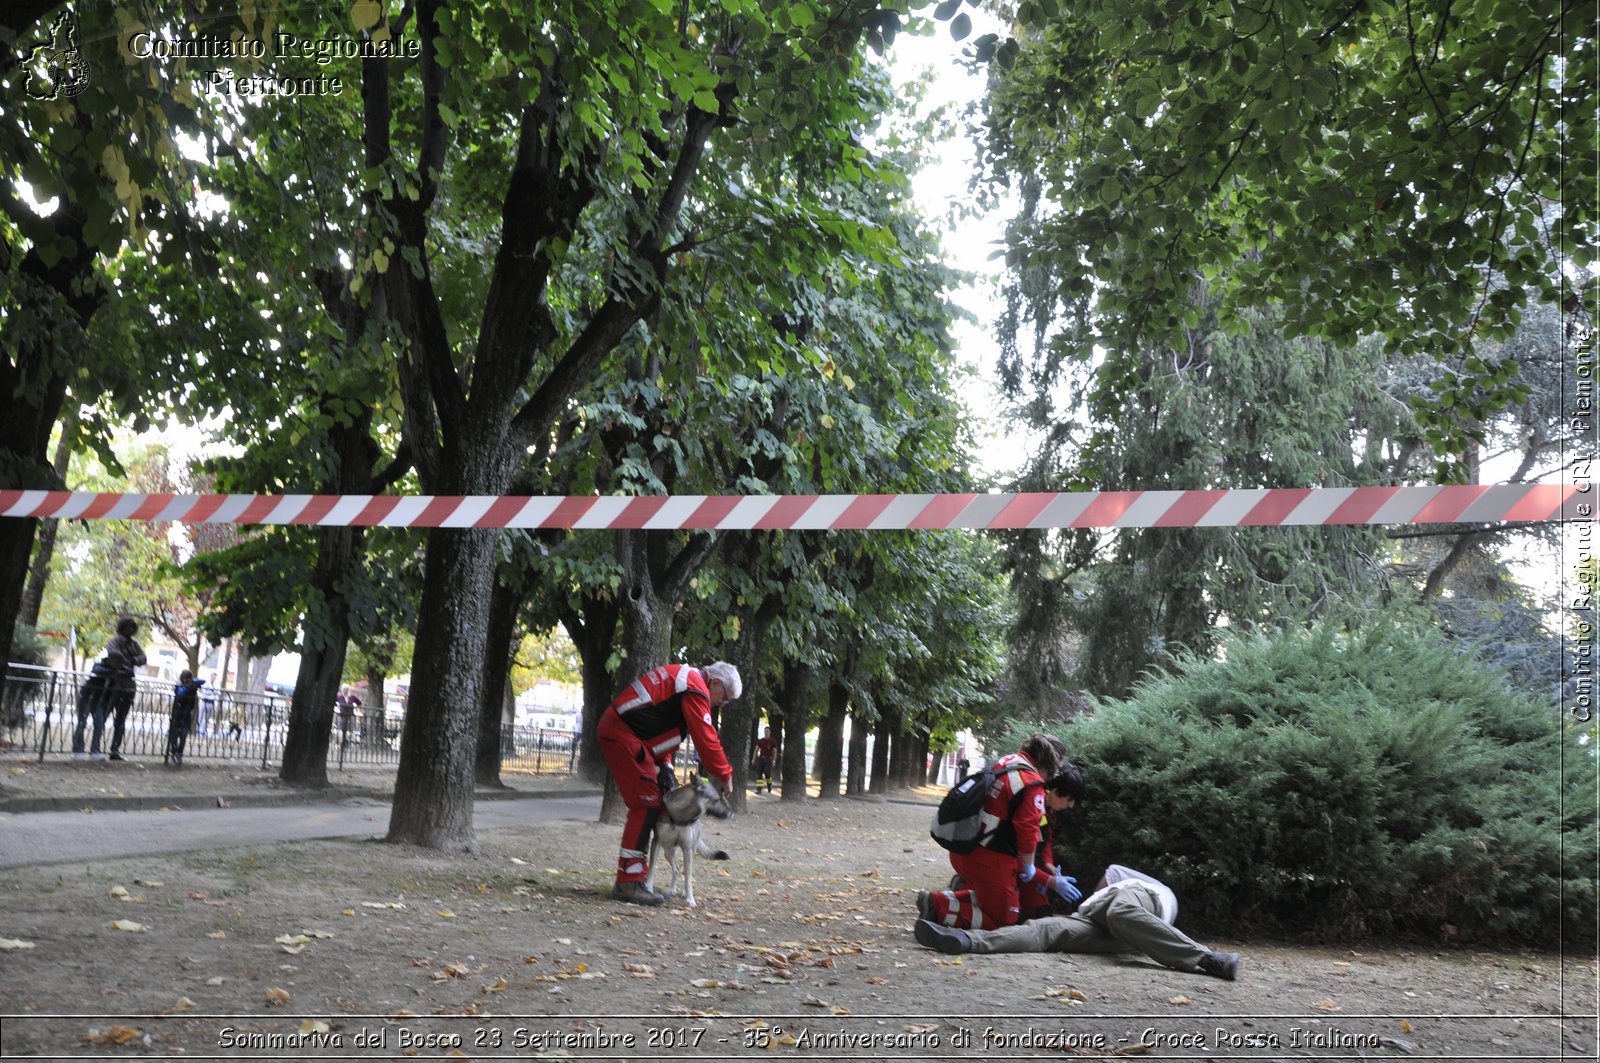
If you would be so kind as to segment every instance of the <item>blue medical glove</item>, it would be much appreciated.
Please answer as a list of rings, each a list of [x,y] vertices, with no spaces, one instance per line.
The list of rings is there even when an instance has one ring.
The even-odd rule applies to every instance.
[[[1060,895],[1066,902],[1071,903],[1080,900],[1082,896],[1081,892],[1077,887],[1075,878],[1069,876],[1057,875],[1050,880],[1050,888]]]
[[[1018,875],[1017,876],[1019,883],[1026,885],[1031,883],[1035,875],[1036,871],[1035,867],[1033,863],[1024,863],[1019,865]]]

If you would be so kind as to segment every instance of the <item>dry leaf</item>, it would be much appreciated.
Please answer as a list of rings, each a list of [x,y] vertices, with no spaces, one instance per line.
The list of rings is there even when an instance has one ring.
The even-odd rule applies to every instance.
[[[300,1035],[325,1034],[331,1033],[331,1027],[326,1021],[306,1019],[301,1021],[299,1028]]]
[[[107,892],[108,897],[125,900],[131,899],[129,893],[124,887],[118,885],[113,885]]]
[[[18,939],[0,938],[0,950],[32,949],[36,947],[35,943],[28,941]]]
[[[146,925],[128,920],[119,919],[114,921],[110,924],[111,928],[129,932],[144,932],[150,929]]]
[[[445,909],[437,913],[439,917],[447,919],[452,919],[456,918],[456,914],[453,910]]]
[[[623,962],[622,966],[623,970],[633,977],[643,979],[655,978],[655,971],[648,965],[628,962]]]
[[[494,993],[503,992],[508,986],[506,979],[502,976],[497,978],[495,982],[481,987],[483,992],[488,993]]]
[[[278,987],[269,987],[265,992],[265,1003],[267,1007],[281,1007],[290,1002],[292,998],[288,992]]]
[[[219,987],[225,984],[227,980],[224,976],[214,976],[207,979],[205,983],[208,986]]]
[[[1312,1006],[1320,1010],[1331,1012],[1340,1010],[1340,1006],[1333,998],[1329,997],[1315,1003]]]
[[[313,929],[304,929],[300,933],[309,939],[331,939],[334,935],[330,932]]]
[[[291,946],[299,944],[305,944],[311,940],[307,935],[296,935],[284,934],[274,939],[275,943],[286,946]]]
[[[305,953],[308,947],[306,944],[290,945],[285,944],[280,946],[281,950],[290,955],[300,955]]]
[[[391,909],[402,910],[406,907],[403,903],[395,902],[362,902],[363,907],[378,909]]]
[[[143,1037],[142,1032],[136,1029],[120,1025],[113,1025],[104,1031],[90,1030],[83,1039],[86,1043],[97,1043],[111,1045],[124,1045]]]
[[[1169,998],[1167,1002],[1172,1005],[1177,1006],[1185,1006],[1191,1004],[1192,1000],[1185,996],[1180,995]]]

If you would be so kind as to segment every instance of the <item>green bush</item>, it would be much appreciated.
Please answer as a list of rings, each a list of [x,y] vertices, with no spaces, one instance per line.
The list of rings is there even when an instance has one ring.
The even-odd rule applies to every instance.
[[[1175,671],[1143,684],[1129,700],[1101,704],[1060,731],[1087,778],[1090,800],[1055,828],[1066,865],[1093,880],[1108,862],[1124,863],[1159,875],[1179,893],[1184,925],[1247,933],[1253,930],[1300,931],[1349,940],[1400,935],[1459,941],[1549,943],[1593,939],[1595,928],[1595,746],[1551,712],[1510,691],[1501,674],[1453,651],[1435,636],[1383,622],[1353,634],[1326,627],[1284,635],[1241,637],[1226,644],[1222,660],[1185,659]]]

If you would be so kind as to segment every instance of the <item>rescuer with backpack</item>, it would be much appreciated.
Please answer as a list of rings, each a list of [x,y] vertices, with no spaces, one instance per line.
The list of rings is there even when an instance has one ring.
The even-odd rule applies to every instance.
[[[1019,887],[1050,886],[1071,902],[1080,896],[1072,880],[1039,868],[1035,859],[1045,812],[1045,783],[1068,764],[1065,744],[1057,737],[1038,732],[1030,737],[1018,752],[1004,756],[953,789],[935,822],[932,836],[950,851],[950,865],[964,881],[964,888],[919,892],[916,899],[920,917],[931,922],[960,929],[986,929],[1015,925],[1021,920]],[[976,802],[978,785],[984,788],[981,809],[973,819],[975,830],[966,837],[946,838],[941,819],[955,819],[954,807],[965,797]]]

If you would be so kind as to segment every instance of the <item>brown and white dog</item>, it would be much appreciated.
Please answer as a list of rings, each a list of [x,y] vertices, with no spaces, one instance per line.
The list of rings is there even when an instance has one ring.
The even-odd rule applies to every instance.
[[[652,890],[659,851],[665,847],[667,864],[672,874],[665,896],[677,895],[677,856],[681,853],[683,866],[683,896],[688,908],[696,907],[692,879],[693,857],[698,855],[714,860],[726,860],[730,857],[725,851],[711,848],[700,836],[705,816],[727,819],[733,812],[726,799],[708,782],[702,780],[673,788],[663,797],[663,813],[656,823],[649,853],[650,872],[643,885]]]

